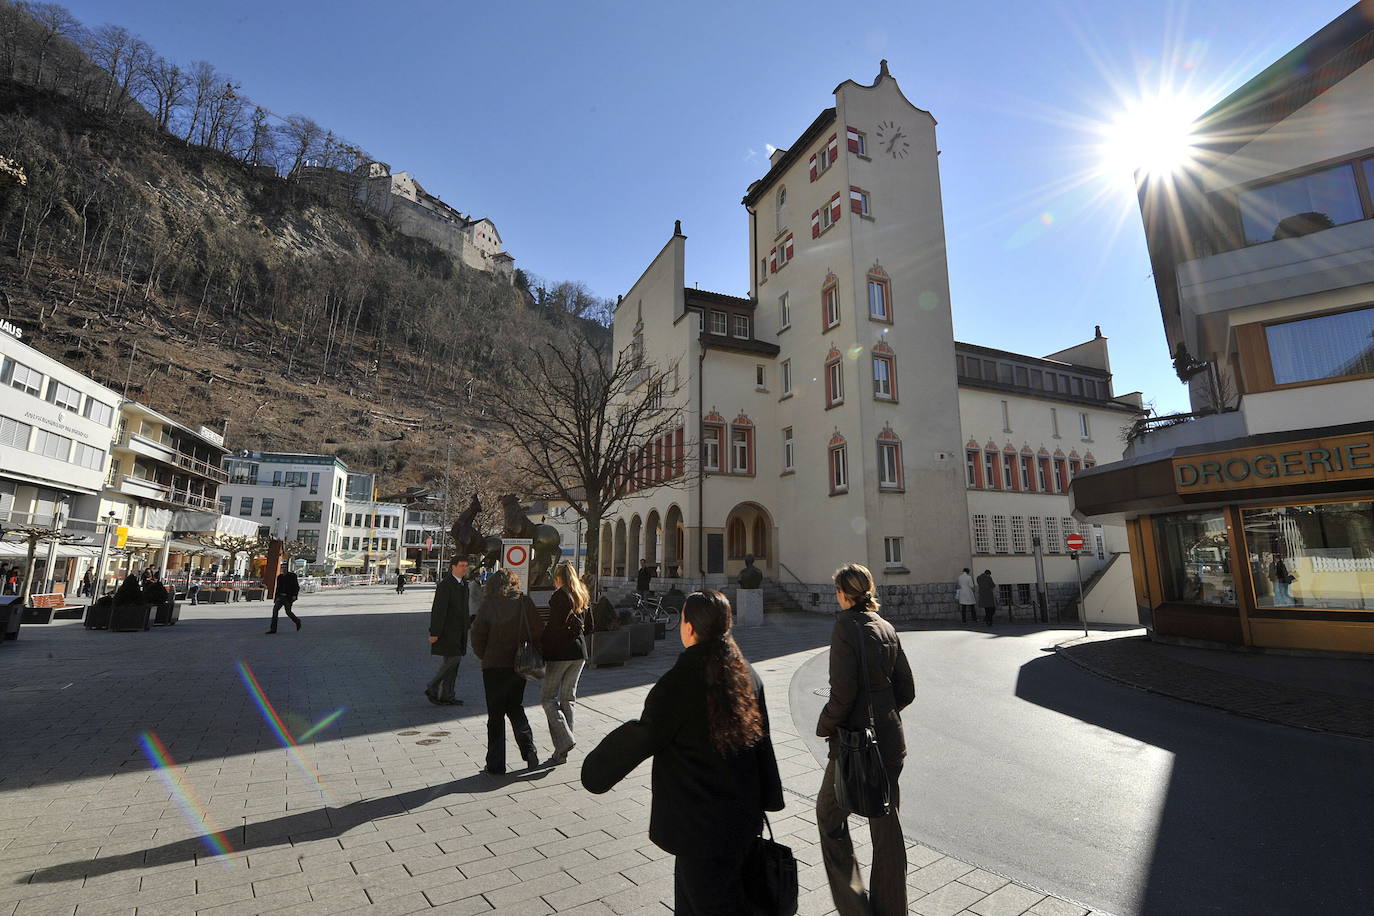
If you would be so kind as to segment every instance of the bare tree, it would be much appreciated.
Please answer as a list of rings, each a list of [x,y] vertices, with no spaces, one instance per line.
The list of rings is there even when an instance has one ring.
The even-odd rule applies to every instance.
[[[222,551],[227,554],[226,571],[231,571],[239,554],[252,559],[266,556],[269,540],[257,535],[236,535],[224,533],[195,535],[192,540],[197,543]]]
[[[85,51],[92,61],[108,74],[101,106],[105,112],[120,112],[131,98],[135,96],[140,88],[138,84],[148,73],[148,65],[153,56],[148,44],[119,25],[103,25],[88,33],[83,43]]]
[[[144,84],[152,102],[154,118],[162,129],[167,130],[174,113],[184,104],[191,79],[179,66],[157,55],[147,63]]]
[[[566,501],[588,525],[587,569],[598,569],[600,519],[622,498],[648,485],[684,485],[688,475],[675,455],[656,467],[650,444],[678,430],[683,419],[671,396],[676,394],[671,370],[648,364],[640,353],[631,348],[613,356],[571,328],[554,339],[531,345],[512,362],[509,379],[491,387],[487,395],[494,405],[493,419],[510,433],[521,448],[513,457],[517,471],[526,477],[531,488]]]
[[[244,157],[245,163],[254,167],[270,163],[273,159],[275,147],[275,135],[268,122],[268,112],[260,106],[254,106],[248,126],[248,144]]]
[[[26,545],[25,571],[22,603],[28,605],[33,594],[34,578],[38,545],[56,541],[59,544],[71,543],[85,538],[81,532],[70,531],[49,524],[31,523],[18,525],[6,530],[5,534],[16,534]]]
[[[317,154],[324,130],[310,118],[298,114],[294,114],[287,117],[279,130],[285,145],[284,153],[291,158],[291,166],[285,171],[289,175],[295,173],[307,160]]]
[[[72,13],[58,3],[22,3],[21,8],[29,14],[38,26],[36,67],[32,84],[39,88],[43,88],[44,69],[58,41],[63,38],[74,40],[80,36],[82,28],[81,24]]]
[[[217,93],[220,89],[221,78],[214,66],[205,60],[193,61],[188,78],[188,100],[190,107],[184,139],[188,142],[204,143],[197,136],[204,136],[210,108]]]

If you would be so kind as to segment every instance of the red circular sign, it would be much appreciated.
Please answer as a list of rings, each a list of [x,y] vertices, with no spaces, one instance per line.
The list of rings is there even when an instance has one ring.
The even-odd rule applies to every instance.
[[[527,551],[525,547],[521,545],[512,545],[507,549],[505,557],[507,565],[519,567],[526,562],[527,556]]]
[[[1084,547],[1085,543],[1084,539],[1081,535],[1075,534],[1069,534],[1065,539],[1065,543],[1068,549],[1072,551],[1079,551]]]

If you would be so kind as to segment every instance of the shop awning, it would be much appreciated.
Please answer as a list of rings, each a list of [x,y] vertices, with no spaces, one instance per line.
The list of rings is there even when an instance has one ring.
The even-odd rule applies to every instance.
[[[193,542],[174,539],[170,545],[170,553],[195,554],[223,559],[228,557],[228,553],[217,548],[209,547]]]
[[[58,559],[83,558],[98,558],[100,553],[100,546],[93,547],[86,545],[66,544],[57,546],[57,555]],[[7,561],[17,558],[25,558],[27,554],[27,545],[4,541],[0,541],[0,557]],[[45,543],[39,543],[34,555],[40,560],[45,560],[48,555],[49,546]]]
[[[345,558],[339,560],[334,564],[336,568],[361,568],[364,564],[362,559],[356,558]]]
[[[411,568],[415,566],[414,561],[407,559],[403,559],[399,561],[399,568]]]

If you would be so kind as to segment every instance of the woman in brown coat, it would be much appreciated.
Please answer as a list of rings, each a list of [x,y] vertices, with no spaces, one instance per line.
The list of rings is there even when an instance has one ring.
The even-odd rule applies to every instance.
[[[538,646],[543,628],[537,609],[529,597],[521,594],[517,580],[501,569],[490,577],[470,635],[473,652],[480,658],[488,716],[487,724],[488,744],[485,772],[495,775],[506,773],[504,719],[509,719],[521,756],[529,767],[537,767],[539,760],[530,725],[523,707],[525,681],[515,670],[515,659],[520,646],[527,640]]]

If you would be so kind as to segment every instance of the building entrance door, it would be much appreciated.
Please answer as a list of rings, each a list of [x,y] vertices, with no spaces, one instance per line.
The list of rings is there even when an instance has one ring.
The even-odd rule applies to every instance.
[[[706,537],[707,557],[707,574],[723,574],[725,569],[724,562],[724,535],[717,533],[708,533]]]

